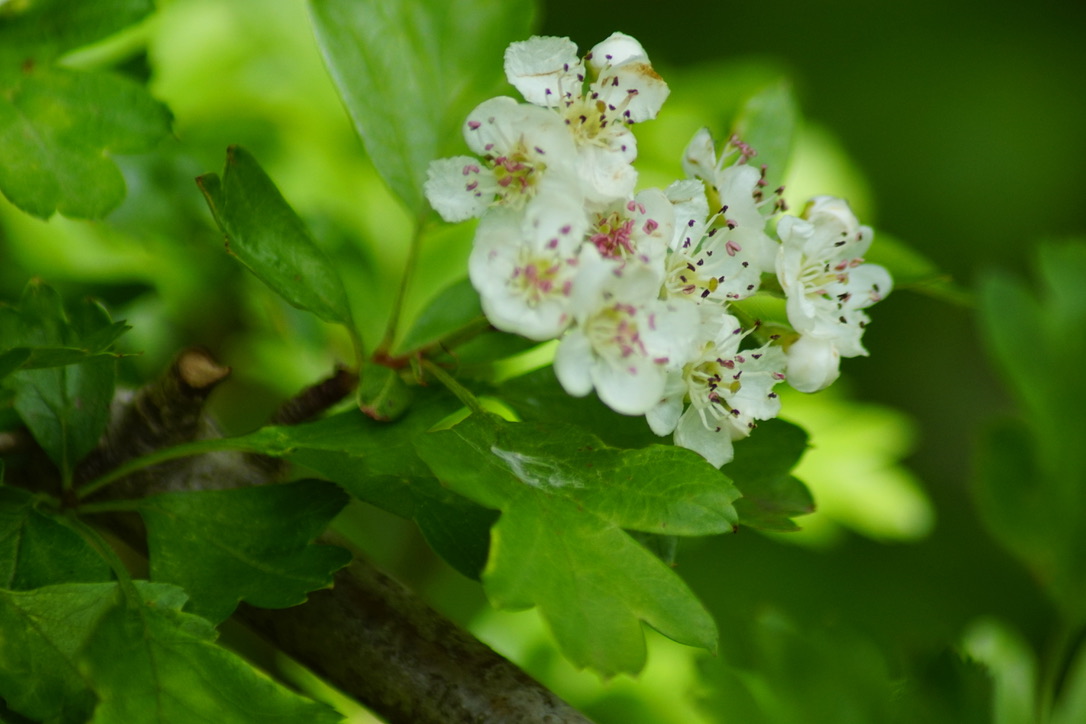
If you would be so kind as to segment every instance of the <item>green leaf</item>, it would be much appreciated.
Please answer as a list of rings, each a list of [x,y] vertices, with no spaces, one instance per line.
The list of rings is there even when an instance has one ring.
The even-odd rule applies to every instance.
[[[1015,631],[1000,621],[993,619],[982,619],[972,623],[963,636],[962,647],[968,655],[986,667],[993,681],[993,721],[1003,724],[1030,724],[1036,721],[1037,662],[1029,644]]]
[[[798,106],[789,82],[781,80],[760,90],[746,100],[733,122],[732,132],[757,152],[752,164],[766,166],[765,183],[769,189],[775,189],[782,184],[790,160],[799,118]]]
[[[275,435],[276,441],[266,446],[294,462],[317,472],[342,486],[355,497],[415,522],[428,542],[438,554],[463,575],[477,580],[486,560],[489,531],[497,515],[442,486],[415,452],[412,440],[459,408],[460,404],[448,396],[439,394],[420,400],[394,425],[376,422],[355,410],[309,424],[261,431],[256,435]]]
[[[503,53],[508,42],[528,37],[535,18],[535,4],[529,0],[490,2],[483,0],[404,0],[394,3],[383,0],[309,0],[309,5],[317,40],[330,73],[372,161],[393,192],[416,214],[423,209],[422,187],[430,161],[461,144],[459,128],[470,108],[491,95],[502,78]]]
[[[492,533],[491,556],[482,578],[489,598],[498,608],[517,609],[538,606],[564,653],[576,666],[591,666],[606,675],[640,671],[646,659],[641,621],[676,641],[715,650],[717,633],[713,619],[673,570],[636,542],[623,529],[675,535],[703,535],[732,531],[737,519],[731,502],[738,494],[728,479],[695,453],[675,447],[653,446],[638,450],[617,450],[567,424],[509,423],[489,415],[476,414],[452,428],[423,435],[415,442],[421,456],[444,484],[485,506],[502,511]]]
[[[0,648],[0,694],[14,711],[37,720],[113,724],[188,724],[205,721],[226,724],[263,724],[269,721],[298,724],[339,722],[339,716],[323,705],[301,698],[258,673],[235,655],[215,645],[215,630],[206,620],[180,611],[186,596],[177,587],[136,582],[138,596],[128,597],[118,584],[72,584],[45,587],[26,592],[0,591],[0,636],[6,644]]]
[[[983,517],[993,535],[1032,569],[1071,621],[1086,622],[1086,529],[1076,523],[1086,515],[1086,450],[1081,443],[1086,434],[1086,419],[1082,414],[1082,401],[1086,399],[1086,380],[1081,373],[1082,360],[1086,357],[1086,291],[1080,281],[1086,276],[1086,244],[1042,245],[1038,262],[1042,290],[1035,294],[1023,283],[1002,274],[993,274],[984,279],[979,294],[982,329],[992,355],[1023,408],[1023,422],[996,425],[985,437],[976,466],[975,494]]]
[[[469,280],[465,278],[445,288],[434,297],[418,317],[402,340],[397,344],[395,354],[399,355],[418,350],[453,334],[457,331],[474,324],[484,317],[479,296]]]
[[[13,487],[0,485],[0,587],[12,590],[26,590],[53,584],[73,582],[100,582],[110,580],[109,567],[97,552],[75,531],[55,516],[38,508],[37,499],[28,492]]]
[[[241,601],[263,608],[284,608],[304,603],[309,592],[332,586],[332,573],[350,562],[350,553],[340,547],[311,544],[347,502],[347,496],[335,485],[319,480],[303,480],[287,484],[222,490],[170,492],[140,500],[138,509],[147,526],[151,580],[181,586],[190,596],[190,611],[216,623],[227,618]]]
[[[31,353],[29,349],[23,348],[16,348],[0,353],[0,380],[21,367],[30,359]]]
[[[595,435],[608,444],[617,447],[635,448],[664,443],[666,439],[655,435],[641,416],[636,417],[620,415],[606,406],[594,395],[583,397],[572,397],[559,384],[552,368],[547,366],[504,382],[498,386],[498,396],[525,420],[543,422],[573,423]]]
[[[814,500],[805,485],[790,474],[807,447],[807,435],[802,428],[779,419],[773,419],[761,423],[751,437],[736,444],[736,457],[724,469],[744,496],[735,503],[741,525],[759,529],[785,532],[798,530],[799,526],[792,521],[793,517],[808,514],[814,511]]]
[[[142,86],[126,78],[102,72],[83,72],[56,67],[30,67],[21,69],[0,67],[0,147],[5,161],[0,166],[0,190],[14,205],[33,215],[46,219],[56,211],[73,218],[102,218],[122,202],[126,191],[123,177],[109,155],[148,151],[169,132],[170,116],[166,108],[153,99]]]
[[[35,439],[60,469],[64,480],[69,480],[77,462],[95,447],[108,421],[115,380],[115,362],[110,358],[92,357],[82,362],[65,366],[22,370],[10,376],[15,392],[14,406]],[[34,348],[78,347],[80,341],[112,327],[104,310],[92,303],[94,310],[76,312],[76,323],[70,322],[65,314],[60,298],[50,287],[35,281],[28,285],[21,299],[16,328],[18,345]]]
[[[67,338],[67,346],[49,346],[44,343],[42,321],[36,307],[30,307],[25,315],[18,309],[0,305],[0,378],[18,369],[37,369],[69,365],[97,356],[119,356],[109,350],[115,341],[131,327],[123,322],[111,322],[107,311],[93,300],[85,300],[73,309],[71,325],[63,333],[56,327],[52,338]],[[45,288],[39,282],[32,282],[30,286]]]
[[[874,237],[875,241],[864,257],[865,261],[880,264],[889,270],[893,278],[895,290],[909,289],[962,306],[970,306],[973,302],[972,295],[958,286],[928,258],[896,238],[881,230],[876,230]]]
[[[273,182],[249,153],[239,146],[231,146],[227,152],[227,159],[222,178],[214,174],[203,175],[196,180],[218,225],[227,238],[227,250],[263,282],[293,306],[310,312],[326,321],[353,327],[346,291],[332,262],[313,240],[306,226],[282,196]]]
[[[81,47],[108,36],[142,19],[154,10],[153,0],[100,0],[90,3],[79,0],[36,0],[32,2],[12,2],[0,7],[0,58],[23,62],[30,60],[38,63],[54,59],[65,51]]]
[[[79,668],[79,653],[91,632],[114,602],[117,583],[74,583],[46,587],[24,592],[0,591],[0,639],[5,642],[0,648],[0,695],[14,711],[39,721],[80,722],[88,721],[96,699]]]

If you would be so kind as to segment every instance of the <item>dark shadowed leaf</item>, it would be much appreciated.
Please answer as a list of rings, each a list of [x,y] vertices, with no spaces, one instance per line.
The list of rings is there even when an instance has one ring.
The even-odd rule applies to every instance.
[[[338,487],[324,481],[304,480],[287,484],[220,490],[170,492],[140,500],[139,511],[147,526],[151,577],[154,581],[179,585],[190,595],[190,611],[216,623],[230,615],[241,600],[262,608],[283,608],[303,603],[310,592],[331,586],[333,573],[350,562],[350,553],[340,547],[311,544],[345,505],[348,498]]]
[[[0,588],[15,590],[27,590],[48,585],[71,582],[101,582],[111,580],[108,566],[98,553],[75,531],[51,513],[39,510],[36,498],[22,489],[0,485]]]

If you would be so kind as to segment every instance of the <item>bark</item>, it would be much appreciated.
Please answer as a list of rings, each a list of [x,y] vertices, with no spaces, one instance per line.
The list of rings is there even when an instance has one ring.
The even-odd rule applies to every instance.
[[[523,723],[578,724],[590,721],[506,659],[425,604],[411,590],[388,577],[356,554],[354,562],[335,576],[334,588],[312,593],[305,605],[271,611],[242,604],[235,616],[260,633],[275,646],[393,724]],[[230,374],[203,349],[191,349],[183,352],[162,378],[116,403],[111,424],[101,444],[78,471],[81,479],[90,479],[131,458],[161,447],[219,434],[202,410],[209,393]],[[162,464],[133,475],[106,488],[97,499],[132,498],[169,490],[207,489],[273,483],[282,472],[281,463],[261,456],[217,453]],[[351,392],[357,380],[351,373],[340,369],[333,377],[306,390],[282,406],[273,418],[276,424],[295,424],[315,417]],[[139,550],[143,548],[142,525],[133,515],[116,514],[102,517],[107,527]]]

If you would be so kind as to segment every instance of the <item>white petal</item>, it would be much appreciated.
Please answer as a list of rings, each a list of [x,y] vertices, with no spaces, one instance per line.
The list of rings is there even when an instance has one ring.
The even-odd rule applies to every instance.
[[[593,204],[606,204],[618,199],[625,199],[633,193],[638,178],[636,169],[631,165],[636,155],[636,141],[626,128],[620,128],[626,135],[625,141],[603,146],[595,144],[583,145],[578,149],[579,163],[579,174],[584,186],[586,201]]]
[[[580,95],[585,72],[584,66],[577,53],[577,46],[567,38],[534,36],[526,41],[514,42],[507,48],[504,58],[506,76],[510,83],[519,90],[527,101],[541,106],[552,107],[558,105],[565,96]]]
[[[647,61],[630,60],[623,64],[606,69],[592,87],[609,109],[618,112],[623,119],[636,123],[655,118],[670,92],[666,83],[655,71]]]
[[[591,346],[588,340],[580,330],[573,329],[562,339],[557,348],[553,365],[557,379],[568,394],[577,397],[587,396],[593,387],[591,371],[594,362]]]
[[[431,205],[447,222],[454,223],[482,215],[494,200],[498,188],[493,173],[482,165],[478,159],[466,156],[436,159],[428,166],[428,178],[424,185],[424,192]]]
[[[791,345],[787,351],[787,382],[795,389],[802,392],[815,392],[826,388],[838,378],[839,372],[840,355],[832,340],[821,339],[805,335]]]
[[[692,179],[700,179],[711,182],[717,162],[713,139],[709,129],[703,127],[697,131],[684,150],[682,160],[682,167],[687,176]]]
[[[617,65],[632,60],[642,60],[647,61],[647,56],[642,45],[635,38],[620,32],[616,32],[593,47],[588,56],[589,65],[596,74],[607,65]]]
[[[675,431],[674,440],[676,445],[695,451],[716,467],[720,467],[735,458],[730,426],[726,423],[712,429],[707,428],[692,406],[681,418]]]
[[[632,356],[618,364],[598,363],[593,368],[593,380],[600,400],[617,412],[628,415],[641,415],[646,413],[659,401],[664,389],[665,377],[662,371],[651,360]]]

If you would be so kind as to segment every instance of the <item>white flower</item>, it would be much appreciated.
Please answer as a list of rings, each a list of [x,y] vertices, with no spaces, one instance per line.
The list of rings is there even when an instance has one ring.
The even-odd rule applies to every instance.
[[[622,265],[630,263],[643,265],[657,273],[657,287],[663,278],[664,262],[670,240],[674,236],[675,216],[672,205],[663,191],[656,189],[645,189],[634,198],[623,201],[617,201],[590,213],[590,224],[586,241],[594,246],[601,256]]]
[[[581,95],[585,74],[585,67],[578,55],[577,45],[567,38],[533,36],[528,40],[511,43],[505,51],[504,64],[507,79],[523,96],[530,103],[546,107],[556,107],[568,97]]]
[[[571,311],[573,283],[577,272],[577,256],[586,225],[583,209],[564,196],[542,195],[526,214],[509,209],[495,209],[483,217],[477,228],[469,264],[469,276],[480,296],[483,309],[488,319],[496,328],[541,341],[557,337],[572,321]]]
[[[733,441],[748,436],[758,420],[770,419],[780,412],[780,399],[771,388],[784,378],[785,354],[775,345],[752,350],[739,350],[740,344],[746,333],[736,318],[726,314],[707,320],[706,326],[711,332],[701,344],[697,355],[680,370],[671,373],[661,400],[646,416],[651,428],[660,436],[673,432],[675,444],[696,451],[718,468],[733,458]],[[689,404],[683,412],[684,400],[689,400]]]
[[[590,69],[595,72],[597,79],[592,85],[592,96],[606,104],[609,113],[620,113],[622,118],[634,123],[655,118],[670,92],[665,82],[653,69],[646,52],[637,40],[620,32],[616,32],[593,48],[586,57]]]
[[[791,346],[799,348],[789,351],[789,382],[802,391],[815,391],[829,385],[837,376],[836,362],[839,358],[867,355],[860,338],[870,319],[862,310],[883,299],[892,290],[892,278],[882,266],[864,263],[862,257],[872,241],[872,229],[860,224],[844,200],[822,195],[812,200],[804,211],[803,218],[783,216],[778,225],[778,233],[782,242],[776,265],[778,278],[787,298],[786,309],[790,323],[800,335],[800,340]]]
[[[708,217],[708,206],[703,185],[698,181],[688,180],[674,183],[667,189],[667,196],[674,205],[676,219],[666,263],[664,293],[670,299],[684,299],[698,303],[708,299],[719,304],[746,298],[756,292],[760,284],[761,272],[757,258],[758,249],[726,224],[722,226],[716,225],[721,216],[717,214]]]
[[[554,368],[559,381],[570,395],[583,396],[595,389],[603,402],[619,413],[630,415],[645,414],[662,396],[668,369],[682,366],[691,352],[698,325],[697,309],[689,305],[668,304],[657,299],[658,276],[643,265],[617,266],[601,257],[594,245],[585,244],[580,258],[581,268],[574,286],[573,312],[576,324],[563,338],[556,353]]]
[[[714,225],[727,229],[729,241],[746,252],[746,256],[756,263],[759,272],[773,272],[778,245],[765,232],[767,214],[784,209],[784,202],[780,197],[781,187],[769,194],[765,192],[765,169],[752,166],[748,162],[757,153],[736,137],[731,138],[718,157],[709,129],[702,128],[693,137],[683,153],[683,167],[688,177],[701,179],[708,186],[710,207],[720,214]]]
[[[430,164],[424,190],[431,204],[446,221],[455,222],[482,215],[491,206],[503,206],[522,210],[544,189],[571,196],[580,204],[583,199],[578,172],[577,151],[564,125],[553,113],[534,105],[517,103],[513,98],[497,97],[484,102],[473,110],[464,124],[464,135],[469,147],[482,158],[476,159],[464,156],[436,160]]]
[[[632,195],[638,177],[632,165],[637,153],[636,140],[628,126],[635,122],[654,118],[669,92],[665,82],[654,72],[643,49],[637,41],[621,33],[616,33],[596,46],[586,57],[596,78],[584,89],[585,65],[577,56],[576,46],[566,38],[536,37],[512,44],[505,53],[505,69],[507,78],[529,102],[556,110],[574,139],[579,155],[579,171],[589,203],[603,204]]]

